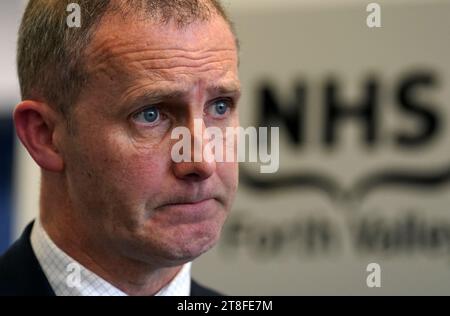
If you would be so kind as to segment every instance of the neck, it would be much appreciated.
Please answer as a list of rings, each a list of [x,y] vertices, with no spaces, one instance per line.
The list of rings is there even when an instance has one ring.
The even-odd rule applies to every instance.
[[[40,219],[44,229],[51,239],[57,246],[80,264],[128,295],[154,295],[172,280],[183,266],[167,267],[162,267],[154,265],[128,257],[115,250],[113,245],[108,244],[97,231],[93,231],[75,208],[68,197],[66,188],[58,175],[46,175],[42,176],[40,203]]]

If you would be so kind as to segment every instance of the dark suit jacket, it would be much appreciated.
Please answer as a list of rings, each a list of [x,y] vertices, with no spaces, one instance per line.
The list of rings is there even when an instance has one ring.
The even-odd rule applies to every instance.
[[[33,223],[30,223],[26,228],[22,235],[0,258],[0,296],[54,296],[55,294],[50,285],[32,249],[30,239],[31,231]],[[192,280],[191,285],[191,296],[220,296],[221,294],[205,287]]]

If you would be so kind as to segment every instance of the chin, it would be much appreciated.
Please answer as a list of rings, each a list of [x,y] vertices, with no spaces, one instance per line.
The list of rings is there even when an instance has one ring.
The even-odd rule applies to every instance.
[[[125,245],[129,254],[136,259],[152,264],[156,264],[162,266],[174,266],[183,264],[192,261],[213,247],[219,239],[224,219],[217,217],[213,219],[195,223],[172,224],[160,225],[147,225],[136,234],[130,234],[134,237],[129,238]]]
[[[220,236],[220,231],[215,230],[210,228],[209,230],[201,230],[191,231],[170,236],[162,249],[165,254],[164,256],[167,260],[178,263],[183,263],[191,261],[195,259],[212,248],[217,242]]]

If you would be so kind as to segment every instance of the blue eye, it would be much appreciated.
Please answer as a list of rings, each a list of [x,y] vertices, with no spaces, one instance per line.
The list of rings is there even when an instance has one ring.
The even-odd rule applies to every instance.
[[[160,113],[158,109],[155,107],[150,107],[143,110],[135,115],[134,118],[138,123],[147,124],[152,124],[158,121],[160,117]]]
[[[230,107],[227,101],[225,100],[218,100],[212,104],[212,108],[211,110],[213,111],[212,115],[215,116],[223,116],[228,112]]]

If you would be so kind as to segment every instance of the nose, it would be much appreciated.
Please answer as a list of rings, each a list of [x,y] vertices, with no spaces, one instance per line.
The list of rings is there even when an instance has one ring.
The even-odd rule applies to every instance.
[[[191,137],[191,150],[190,156],[191,158],[189,162],[185,161],[179,162],[173,162],[173,171],[176,177],[183,180],[194,181],[201,181],[206,179],[213,175],[216,170],[216,164],[215,160],[209,161],[203,156],[204,148],[208,141],[208,137],[205,131],[206,127],[202,119],[197,119],[190,123],[188,127]]]

